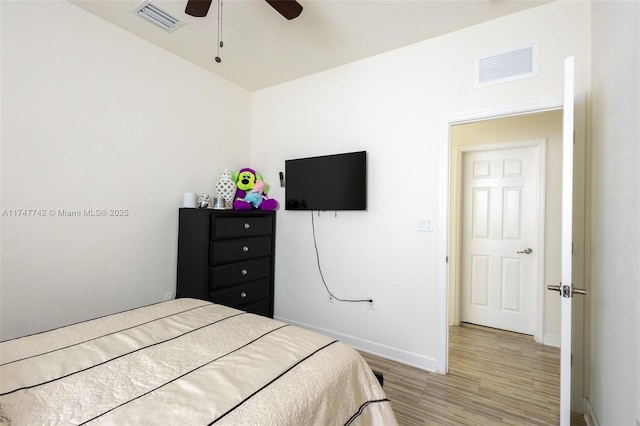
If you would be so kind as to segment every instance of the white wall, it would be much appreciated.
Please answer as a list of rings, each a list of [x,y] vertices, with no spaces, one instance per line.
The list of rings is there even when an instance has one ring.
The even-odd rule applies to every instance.
[[[250,155],[250,94],[64,1],[41,2],[1,2],[2,107],[1,146],[2,183],[1,338],[5,339],[161,300],[167,292],[175,291],[177,232],[177,209],[181,206],[183,192],[211,192],[223,167],[239,167]],[[127,217],[61,217],[56,210],[127,209]],[[43,209],[47,217],[28,217],[10,213],[15,209]]]
[[[287,158],[367,149],[369,157],[369,208],[367,212],[322,213],[315,223],[324,274],[332,290],[340,297],[376,297],[376,310],[369,310],[365,306],[328,302],[316,268],[309,213],[281,211],[278,218],[276,286],[276,316],[284,320],[306,325],[337,336],[361,348],[428,369],[436,369],[442,342],[438,340],[438,331],[443,329],[444,308],[439,302],[438,278],[444,260],[439,258],[440,228],[431,233],[417,232],[418,217],[433,217],[435,225],[440,223],[442,117],[562,97],[563,59],[574,54],[577,64],[577,91],[586,92],[589,86],[590,43],[589,39],[590,5],[584,2],[555,2],[537,8],[254,93],[252,158],[254,163],[261,163],[267,180],[275,181]],[[473,86],[474,60],[479,56],[519,47],[532,42],[539,42],[540,70],[538,77],[476,90]],[[283,200],[285,190],[275,187],[269,195]]]
[[[602,425],[640,425],[640,231],[638,227],[640,215],[640,94],[640,2],[593,2],[593,40],[592,157],[591,196],[592,219],[591,288],[591,326],[589,400],[597,421]]]

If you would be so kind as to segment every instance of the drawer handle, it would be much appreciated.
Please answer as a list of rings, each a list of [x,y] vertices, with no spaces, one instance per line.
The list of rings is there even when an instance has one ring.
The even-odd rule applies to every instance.
[[[245,222],[244,225],[244,229],[248,230],[248,228],[249,230],[251,225],[249,223]]]
[[[242,292],[240,296],[242,297],[240,298],[246,298],[247,296],[246,292]]]
[[[242,251],[246,253],[247,252],[249,251],[249,247],[245,245],[245,246],[242,247]]]
[[[244,277],[245,276],[248,274],[248,271],[245,269],[242,269],[241,273]]]

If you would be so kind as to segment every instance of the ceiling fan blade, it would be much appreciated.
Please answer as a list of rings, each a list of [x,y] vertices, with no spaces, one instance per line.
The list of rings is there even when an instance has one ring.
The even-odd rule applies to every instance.
[[[186,14],[196,17],[205,17],[207,14],[212,3],[212,0],[188,0],[185,10]]]
[[[302,5],[301,5],[295,0],[266,0],[270,5],[284,17],[289,20],[293,19],[299,16],[303,9]]]

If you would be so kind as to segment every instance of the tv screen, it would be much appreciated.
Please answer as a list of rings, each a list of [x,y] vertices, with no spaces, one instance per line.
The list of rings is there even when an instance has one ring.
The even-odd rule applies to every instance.
[[[367,210],[367,170],[366,151],[347,153],[287,160],[285,162],[285,210]]]

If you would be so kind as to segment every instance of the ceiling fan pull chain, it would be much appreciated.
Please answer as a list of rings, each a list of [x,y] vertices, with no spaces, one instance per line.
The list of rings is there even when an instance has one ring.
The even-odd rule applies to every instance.
[[[223,46],[222,35],[222,18],[223,4],[223,0],[217,0],[218,16],[218,36],[217,55],[214,60],[218,63],[222,63],[222,60],[220,56],[220,50]]]
[[[223,46],[223,40],[222,42],[223,34],[223,0],[218,0],[219,2],[219,47],[222,48]]]

